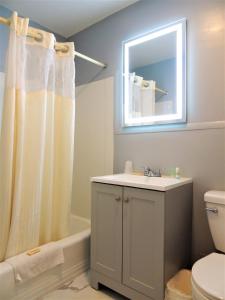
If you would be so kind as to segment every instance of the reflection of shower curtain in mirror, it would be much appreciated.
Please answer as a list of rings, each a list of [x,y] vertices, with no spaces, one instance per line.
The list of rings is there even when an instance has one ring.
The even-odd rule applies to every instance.
[[[141,113],[143,117],[148,116],[154,115],[155,113],[155,88],[156,84],[155,81],[151,80],[149,81],[144,81],[142,86],[141,93],[141,109],[142,109]]]
[[[60,239],[66,236],[68,232],[71,192],[72,188],[73,154],[74,126],[74,79],[75,75],[74,62],[74,48],[73,43],[67,43],[69,51],[67,53],[55,52],[54,48],[55,42],[54,35],[40,30],[29,28],[29,32],[39,32],[43,37],[42,42],[27,37],[28,27],[28,19],[18,18],[14,12],[11,23],[6,75],[3,117],[0,146],[0,218],[1,222],[0,231],[0,262],[6,258],[50,241]]]
[[[130,89],[129,93],[130,97],[130,110],[132,117],[141,117],[150,116],[155,114],[155,88],[156,84],[155,81],[151,80],[149,81],[143,80],[143,78],[132,73],[131,75],[130,73]]]

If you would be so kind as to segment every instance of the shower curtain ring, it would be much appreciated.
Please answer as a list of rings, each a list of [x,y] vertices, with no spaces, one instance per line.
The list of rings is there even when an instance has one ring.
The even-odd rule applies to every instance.
[[[64,46],[55,47],[55,50],[58,51],[62,52],[63,53],[67,53],[69,50],[69,46],[67,45],[62,45]]]
[[[43,40],[43,34],[39,32],[35,34],[37,35],[34,37],[35,41],[40,42],[44,41]]]

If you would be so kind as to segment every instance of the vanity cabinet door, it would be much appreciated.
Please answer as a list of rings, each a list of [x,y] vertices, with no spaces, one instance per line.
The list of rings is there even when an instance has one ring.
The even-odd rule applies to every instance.
[[[163,236],[164,232],[164,194],[165,193],[135,188],[124,188],[123,222],[123,284],[140,292],[154,299],[160,300],[164,298],[164,266],[164,240]]]
[[[123,189],[119,186],[96,183],[92,183],[92,210],[91,229],[92,227],[91,236],[91,268],[96,271],[109,277],[121,283],[122,277],[122,193]]]

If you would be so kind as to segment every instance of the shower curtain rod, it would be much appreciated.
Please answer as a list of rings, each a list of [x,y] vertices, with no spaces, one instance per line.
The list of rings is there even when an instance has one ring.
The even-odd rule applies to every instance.
[[[103,68],[106,68],[107,66],[106,64],[94,59],[83,54],[79,52],[75,51],[74,50],[74,55],[79,57],[94,64],[99,66]],[[38,41],[42,41],[43,37],[41,33],[40,32],[35,34],[33,33],[35,32],[29,32],[29,28],[27,36],[31,37]],[[11,19],[5,19],[7,18],[0,17],[0,24],[3,24],[9,26],[11,21],[9,20]],[[57,51],[61,51],[65,53],[68,51],[68,47],[66,45],[62,47],[55,46],[55,50]]]

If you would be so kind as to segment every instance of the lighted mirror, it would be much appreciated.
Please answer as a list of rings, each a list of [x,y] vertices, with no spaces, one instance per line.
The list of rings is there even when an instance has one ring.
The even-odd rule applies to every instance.
[[[151,32],[140,37],[128,41],[124,43],[124,70],[123,74],[124,82],[124,107],[123,111],[124,115],[124,126],[136,126],[160,124],[186,122],[185,75],[186,47],[185,43],[186,39],[186,21],[182,20]]]

